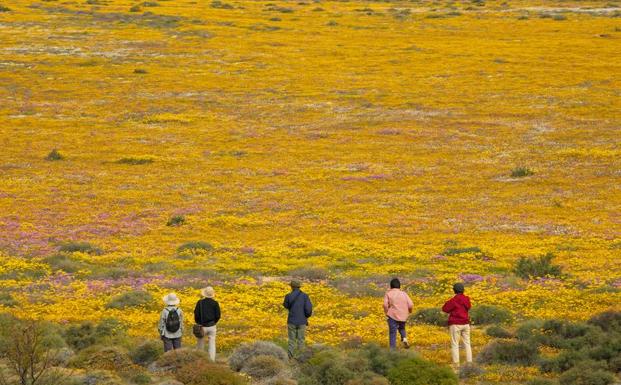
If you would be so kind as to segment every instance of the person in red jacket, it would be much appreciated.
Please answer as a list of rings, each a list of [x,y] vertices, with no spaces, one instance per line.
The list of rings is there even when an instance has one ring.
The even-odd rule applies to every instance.
[[[449,314],[448,322],[451,342],[451,354],[454,367],[458,368],[460,363],[459,346],[460,338],[462,342],[466,353],[466,359],[467,363],[472,363],[472,353],[470,341],[470,322],[468,312],[471,307],[470,298],[464,294],[464,285],[461,283],[456,283],[453,287],[455,296],[444,304],[442,311]]]

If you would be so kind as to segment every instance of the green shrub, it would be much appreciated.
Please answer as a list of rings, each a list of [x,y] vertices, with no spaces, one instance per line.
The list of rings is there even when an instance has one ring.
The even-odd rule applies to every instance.
[[[534,364],[538,359],[538,349],[535,344],[518,341],[500,340],[494,340],[485,346],[477,357],[477,361],[482,364],[491,364],[495,363],[517,365],[528,366]]]
[[[588,323],[599,327],[606,332],[617,332],[621,333],[621,311],[607,311],[597,314],[590,319],[589,319]]]
[[[299,385],[344,385],[350,380],[355,379],[356,373],[349,368],[344,363],[344,357],[342,353],[332,349],[326,349],[317,352],[302,366],[299,381]]]
[[[554,357],[550,358],[542,359],[539,364],[541,372],[548,373],[552,372],[561,373],[570,369],[575,366],[579,363],[587,359],[587,356],[585,352],[572,350],[563,351]]]
[[[64,158],[57,149],[53,149],[45,158],[45,160],[50,161],[59,161],[64,159]]]
[[[208,353],[202,350],[187,348],[183,348],[181,349],[171,350],[163,354],[156,362],[156,367],[163,370],[174,372],[178,371],[182,367],[196,361],[202,361],[206,362],[210,359]]]
[[[452,256],[462,254],[478,254],[482,253],[482,251],[479,247],[473,246],[475,247],[450,247],[443,250],[441,254],[445,256]]]
[[[71,325],[65,330],[64,337],[68,345],[77,350],[83,349],[95,344],[97,340],[95,332],[97,328],[90,322],[86,321],[75,325]]]
[[[154,158],[144,157],[125,157],[116,161],[117,164],[132,165],[141,165],[150,164],[154,162]],[[140,71],[145,71],[143,72],[137,72],[140,73],[146,73],[145,69]],[[139,8],[141,7],[137,6],[135,6]]]
[[[135,384],[139,385],[143,385],[150,384],[152,381],[151,377],[148,374],[144,373],[138,373],[132,376],[131,375],[130,381]]]
[[[142,9],[139,5],[135,5],[131,7],[130,7],[129,11],[132,12],[141,12],[142,10]]]
[[[588,350],[589,357],[595,360],[600,360],[609,361],[621,355],[621,334],[610,334],[605,336],[605,338],[601,339],[598,344],[594,344],[592,348]]]
[[[506,339],[513,338],[513,334],[509,331],[501,327],[496,325],[492,325],[486,329],[486,334],[491,337],[497,338],[501,338]]]
[[[240,371],[244,366],[247,361],[254,357],[261,356],[272,356],[282,361],[287,360],[287,354],[284,349],[272,342],[266,341],[259,341],[252,343],[243,343],[236,349],[233,352],[230,356],[228,362],[230,367],[235,371]]]
[[[526,321],[519,325],[516,331],[515,335],[517,339],[524,341],[530,340],[534,338],[542,333],[544,321],[542,320],[532,319]]]
[[[366,344],[360,349],[353,352],[352,355],[362,355],[368,362],[368,368],[375,373],[384,376],[388,375],[389,370],[398,363],[406,359],[414,357],[414,352],[393,351],[385,349],[377,344]]]
[[[474,378],[480,376],[484,373],[484,370],[480,367],[472,363],[467,363],[467,364],[460,366],[459,371],[458,377],[461,379],[467,379]]]
[[[617,355],[619,356],[610,359],[608,367],[610,372],[617,373],[621,373],[621,355]]]
[[[225,366],[210,363],[203,360],[198,360],[188,364],[179,369],[175,377],[185,385],[246,385],[247,381],[241,376],[233,372]]]
[[[87,242],[68,242],[61,245],[59,249],[60,252],[64,252],[68,253],[79,252],[89,254],[98,255],[102,254],[102,250],[99,248]]]
[[[284,377],[277,377],[267,381],[266,385],[298,385],[298,382],[290,378]],[[377,384],[380,385],[384,385],[382,384]]]
[[[135,165],[150,163],[152,162],[145,161],[145,159],[128,158],[124,158],[116,162],[119,163]],[[145,69],[141,68],[137,68],[132,72],[135,74],[146,74],[149,72]]]
[[[19,304],[19,302],[12,297],[11,293],[5,292],[0,292],[0,305],[4,306],[5,307],[13,307]]]
[[[234,8],[231,4],[225,3],[219,0],[215,0],[211,2],[210,6],[211,8],[220,9],[234,9]]]
[[[180,226],[184,224],[185,222],[185,217],[182,215],[174,215],[168,220],[166,225],[169,226]]]
[[[366,372],[346,382],[345,385],[390,385],[388,379],[375,373],[370,372]]]
[[[130,356],[135,364],[146,366],[154,362],[160,358],[163,353],[163,350],[161,342],[154,340],[147,340],[130,351]]]
[[[554,381],[549,379],[543,378],[536,378],[527,382],[527,385],[555,385],[558,384]]]
[[[441,326],[446,326],[448,321],[448,315],[443,312],[438,308],[434,307],[432,308],[428,308],[422,309],[416,312],[411,319],[417,323],[427,324]]]
[[[534,172],[530,169],[526,167],[516,167],[518,168],[514,168],[511,172],[511,177],[514,178],[519,178],[534,175]]]
[[[47,263],[51,267],[53,271],[63,271],[67,273],[75,273],[80,270],[84,269],[87,266],[84,262],[77,260],[66,254],[54,254],[56,255],[49,256],[43,259],[43,262]]]
[[[112,298],[105,306],[108,309],[123,309],[131,307],[148,306],[153,300],[153,296],[149,293],[145,291],[141,290],[137,290],[124,293],[120,294]]]
[[[245,363],[240,372],[247,374],[253,378],[259,380],[274,377],[281,373],[285,368],[284,362],[281,360],[271,355],[259,355],[251,358]]]
[[[560,376],[559,381],[561,385],[607,385],[612,384],[615,380],[613,375],[598,365],[591,362],[582,362],[580,364],[565,372]]]
[[[79,368],[91,370],[95,369],[115,371],[121,371],[131,366],[132,362],[126,350],[116,346],[103,346],[95,345],[82,350],[69,361],[69,366]]]
[[[561,266],[551,264],[555,254],[548,253],[537,258],[523,257],[519,259],[514,269],[515,274],[520,277],[526,279],[530,278],[549,277],[557,277],[561,276]]]
[[[469,312],[472,323],[480,325],[487,324],[497,324],[510,322],[512,320],[512,316],[510,312],[506,309],[501,307],[490,305],[479,305],[473,307]]]
[[[450,368],[438,365],[420,358],[410,358],[399,363],[389,371],[388,375],[391,385],[458,385],[458,379]]]
[[[213,246],[210,244],[206,242],[200,241],[193,241],[191,242],[187,242],[178,247],[177,250],[178,253],[188,252],[203,251],[209,251],[213,250]]]

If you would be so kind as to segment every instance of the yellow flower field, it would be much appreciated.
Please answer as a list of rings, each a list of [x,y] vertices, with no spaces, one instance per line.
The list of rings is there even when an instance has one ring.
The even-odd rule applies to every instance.
[[[163,0],[140,3],[126,0],[0,0],[0,289],[14,301],[0,307],[21,316],[64,322],[115,317],[125,322],[133,336],[154,336],[159,304],[123,310],[105,308],[116,294],[144,288],[158,300],[171,290],[180,294],[183,309],[190,314],[202,286],[214,285],[223,310],[219,344],[227,350],[246,340],[285,338],[285,312],[281,304],[291,276],[301,277],[317,309],[307,336],[312,342],[336,345],[353,338],[387,344],[381,296],[392,276],[400,276],[418,309],[442,305],[450,296],[453,282],[470,279],[467,291],[474,304],[498,305],[509,309],[517,319],[536,318],[586,319],[598,312],[621,307],[621,60],[621,7],[608,1],[361,1]],[[550,251],[564,272],[563,278],[523,280],[512,274],[515,263],[521,256],[540,256]],[[409,329],[416,348],[435,361],[449,362],[448,337],[441,327],[414,325]],[[50,259],[67,242],[88,242],[100,251],[63,253],[75,269],[61,268]],[[533,373],[488,370],[489,381],[521,381]],[[475,352],[491,338],[475,327],[473,340]],[[206,250],[177,251],[185,242],[208,242]],[[184,218],[179,226],[166,225],[174,215]],[[45,159],[54,148],[62,160]],[[521,167],[530,174],[522,177],[514,173]]]

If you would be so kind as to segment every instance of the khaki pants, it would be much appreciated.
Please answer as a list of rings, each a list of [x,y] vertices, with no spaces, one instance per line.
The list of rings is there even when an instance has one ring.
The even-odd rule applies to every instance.
[[[296,352],[300,352],[304,349],[305,343],[305,337],[306,325],[298,325],[288,324],[288,354],[290,358],[294,357]]]
[[[460,338],[466,353],[466,359],[467,363],[472,363],[472,353],[470,341],[470,325],[466,324],[467,325],[450,325],[449,329],[451,342],[451,350],[452,360],[455,365],[459,365],[460,359],[459,346]]]
[[[205,344],[205,339],[208,338],[208,352],[210,360],[213,362],[215,361],[216,353],[216,325],[208,327],[203,327],[204,337],[197,339],[197,349],[204,350]]]

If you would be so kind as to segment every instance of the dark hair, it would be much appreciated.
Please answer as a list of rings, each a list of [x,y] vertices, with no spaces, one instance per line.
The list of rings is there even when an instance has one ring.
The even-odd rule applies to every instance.
[[[401,286],[401,284],[398,278],[393,278],[390,282],[390,287],[391,289],[396,288],[400,288]]]
[[[455,283],[453,286],[453,290],[455,294],[463,294],[465,290],[464,285],[461,283]]]

